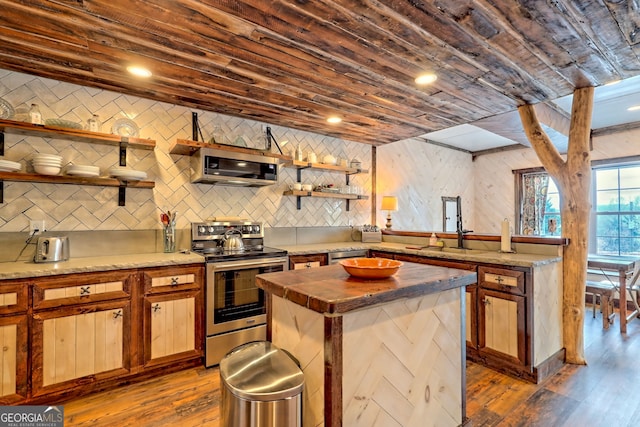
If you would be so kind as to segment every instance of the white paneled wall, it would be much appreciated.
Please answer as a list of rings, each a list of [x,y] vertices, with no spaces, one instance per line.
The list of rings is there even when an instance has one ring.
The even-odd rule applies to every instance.
[[[519,150],[508,151],[478,156],[474,162],[475,194],[475,223],[476,231],[487,233],[499,234],[501,222],[505,217],[513,224],[515,213],[515,182],[513,170],[537,167],[542,166],[533,149],[529,148],[524,148]],[[592,160],[615,159],[640,155],[640,128],[596,138],[593,141]]]
[[[130,118],[140,127],[140,137],[155,139],[157,145],[154,151],[128,149],[127,166],[147,172],[156,185],[154,189],[127,189],[125,207],[117,206],[117,188],[69,185],[17,183],[9,182],[4,183],[4,203],[0,205],[0,232],[18,232],[28,230],[29,219],[45,219],[48,229],[54,231],[99,230],[136,230],[160,228],[159,217],[160,209],[178,211],[178,228],[187,228],[190,222],[203,220],[211,216],[242,216],[261,221],[270,227],[344,226],[370,222],[370,201],[351,201],[350,212],[346,212],[346,202],[335,199],[303,199],[301,210],[296,210],[296,198],[282,196],[283,191],[296,180],[295,170],[281,168],[279,184],[261,188],[241,188],[190,183],[190,157],[168,154],[176,139],[191,139],[191,109],[178,106],[4,70],[0,70],[0,96],[11,104],[21,113],[32,103],[38,103],[44,118],[61,118],[84,123],[93,114],[98,114],[102,122],[102,132],[109,133],[116,118]],[[60,153],[66,162],[98,165],[103,172],[118,164],[118,147],[74,142],[64,140],[7,134],[5,140],[5,159],[23,163],[23,170],[32,171],[29,159],[33,152]],[[361,161],[364,169],[371,169],[371,146],[273,125],[272,132],[279,142],[288,141],[285,152],[300,144],[304,153],[313,149],[320,159],[327,154]],[[264,148],[257,142],[264,123],[197,110],[203,134],[207,138],[211,136],[214,126],[219,126],[232,140],[241,135],[251,148]],[[344,174],[316,171],[303,171],[303,183],[345,185]],[[361,187],[371,195],[371,173],[352,176],[351,183]]]
[[[461,196],[462,203],[463,225],[465,229],[474,229],[474,189],[472,184],[474,176],[472,158],[470,154],[427,143],[420,139],[408,139],[377,148],[377,177],[378,199],[376,203],[378,210],[378,224],[385,225],[387,212],[379,210],[382,196],[388,195],[398,197],[398,212],[392,212],[393,229],[400,230],[433,231],[442,230],[442,197],[452,197]]]

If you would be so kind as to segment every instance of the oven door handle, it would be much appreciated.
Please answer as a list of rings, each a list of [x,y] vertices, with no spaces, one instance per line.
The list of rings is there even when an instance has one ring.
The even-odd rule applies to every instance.
[[[213,268],[214,271],[219,271],[240,268],[255,268],[273,265],[282,264],[286,265],[287,261],[286,256],[281,258],[268,258],[247,260],[235,261],[220,261],[222,262],[210,261],[208,262]]]

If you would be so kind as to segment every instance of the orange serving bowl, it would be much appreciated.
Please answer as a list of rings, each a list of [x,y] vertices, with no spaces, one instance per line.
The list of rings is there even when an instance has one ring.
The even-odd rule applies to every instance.
[[[403,263],[402,262],[383,258],[355,258],[338,261],[350,275],[361,278],[370,279],[377,279],[390,277],[391,275],[395,274]]]

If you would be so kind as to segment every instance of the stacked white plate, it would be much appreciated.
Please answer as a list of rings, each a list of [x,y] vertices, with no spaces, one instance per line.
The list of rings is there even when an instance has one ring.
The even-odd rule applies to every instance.
[[[66,169],[66,174],[75,176],[84,177],[98,177],[100,173],[99,167],[86,165],[69,165]]]
[[[136,181],[143,180],[147,178],[147,173],[143,171],[138,171],[133,169],[117,166],[119,167],[114,167],[109,170],[109,175],[115,178],[125,181]]]
[[[0,160],[0,171],[7,172],[13,172],[21,170],[21,165],[20,163],[6,160]]]
[[[58,175],[60,172],[62,164],[62,157],[57,155],[39,153],[33,155],[32,160],[32,164],[34,169],[36,173],[46,175]]]

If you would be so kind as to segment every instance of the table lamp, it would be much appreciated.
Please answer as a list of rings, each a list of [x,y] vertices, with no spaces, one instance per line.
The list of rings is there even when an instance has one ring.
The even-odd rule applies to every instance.
[[[393,196],[383,196],[382,201],[381,210],[385,210],[388,212],[387,217],[386,228],[390,230],[392,226],[391,211],[397,211],[398,207],[398,202],[397,197]]]

